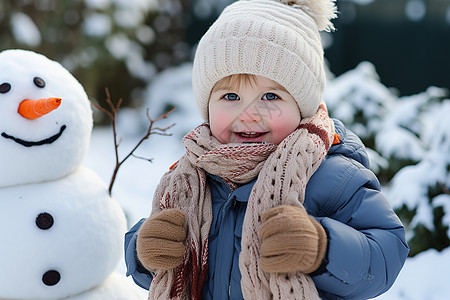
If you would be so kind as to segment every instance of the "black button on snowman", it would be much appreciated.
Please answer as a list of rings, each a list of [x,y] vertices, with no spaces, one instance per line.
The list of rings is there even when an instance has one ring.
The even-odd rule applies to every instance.
[[[50,270],[46,272],[45,272],[42,278],[43,283],[48,286],[52,286],[57,284],[60,281],[61,277],[61,276],[58,271],[54,270]]]
[[[41,213],[37,216],[36,220],[36,224],[39,229],[46,230],[52,227],[54,223],[54,220],[51,214],[47,213]]]
[[[54,220],[50,213],[40,213],[36,219],[36,224],[39,229],[46,230],[52,227],[54,223]],[[48,270],[50,271],[45,272],[42,278],[42,281],[45,285],[50,286],[56,285],[60,280],[61,276],[59,272],[55,270]]]
[[[36,53],[22,50],[7,50],[0,53],[0,69],[8,72],[0,72],[0,181],[0,235],[2,239],[0,261],[0,299],[81,299],[85,300],[106,299],[138,299],[137,287],[114,271],[122,255],[123,236],[126,230],[126,224],[123,212],[117,201],[110,197],[105,184],[95,172],[81,165],[88,149],[93,124],[90,103],[83,88],[73,76],[58,63]]]

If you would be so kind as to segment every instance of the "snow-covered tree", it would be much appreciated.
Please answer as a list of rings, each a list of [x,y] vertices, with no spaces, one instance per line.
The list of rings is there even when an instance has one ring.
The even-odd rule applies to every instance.
[[[0,37],[0,51],[9,48],[19,48],[33,50],[60,62],[73,73],[78,80],[82,83],[90,97],[100,102],[106,98],[104,88],[108,87],[113,95],[119,95],[124,98],[124,103],[128,105],[138,105],[142,100],[142,90],[158,71],[190,59],[191,51],[185,42],[185,29],[188,21],[186,17],[187,5],[186,1],[172,0],[161,1],[155,0],[77,0],[73,1],[43,0],[1,0],[0,5],[0,28],[2,33]]]
[[[398,97],[394,91],[381,84],[375,68],[371,63],[363,62],[355,68],[329,81],[324,97],[332,116],[340,119],[363,140],[368,148],[372,164],[372,169],[379,177],[384,185],[384,191],[391,204],[406,225],[412,255],[431,248],[442,250],[450,245],[450,130],[450,117],[450,101],[447,89],[432,87],[417,95]]]
[[[440,250],[450,246],[450,156],[450,133],[448,129],[450,125],[450,99],[443,99],[439,90],[432,88],[421,94],[399,100],[398,110],[407,113],[406,108],[412,109],[416,114],[411,114],[409,118],[404,118],[404,123],[400,120],[392,127],[407,128],[418,138],[416,148],[423,151],[412,154],[411,148],[403,152],[394,150],[392,151],[406,155],[414,155],[421,160],[416,164],[405,167],[395,174],[388,188],[388,195],[393,206],[406,223],[408,231],[409,241],[413,255],[429,248],[434,248]],[[397,135],[393,133],[392,140],[396,139]],[[396,144],[400,145],[401,140],[399,137]]]

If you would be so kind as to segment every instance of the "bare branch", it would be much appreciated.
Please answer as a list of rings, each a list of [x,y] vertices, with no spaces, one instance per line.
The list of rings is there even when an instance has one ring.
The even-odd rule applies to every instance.
[[[167,136],[172,135],[165,132],[176,124],[172,124],[163,128],[158,127],[154,127],[154,123],[162,119],[166,119],[170,113],[176,109],[174,108],[158,117],[154,119],[150,118],[149,109],[146,110],[147,117],[149,121],[149,125],[146,134],[142,137],[131,151],[120,161],[118,150],[120,144],[123,138],[118,138],[116,128],[117,114],[119,111],[123,102],[121,97],[115,106],[110,95],[109,89],[105,87],[106,98],[106,102],[110,108],[108,109],[100,106],[92,102],[91,102],[93,106],[108,115],[112,122],[113,133],[115,153],[115,166],[108,190],[110,196],[112,192],[112,188],[118,173],[119,169],[126,160],[131,156],[142,159],[152,162],[153,159],[149,159],[141,157],[134,155],[134,153],[141,144],[153,134]]]
[[[149,108],[147,108],[146,111],[147,117],[150,122],[153,123],[161,119],[164,119],[168,118],[168,115],[173,112],[176,108],[172,108],[171,110],[163,114],[155,119],[152,119],[149,114]]]
[[[153,130],[155,130],[166,131],[176,125],[175,124],[174,122],[173,124],[172,124],[168,126],[163,128],[157,127],[153,128]]]
[[[108,115],[111,118],[113,118],[113,116],[111,112],[95,103],[91,101],[91,103],[94,107]]]
[[[147,158],[135,155],[134,153],[132,156],[138,159],[146,160],[147,161],[151,163],[153,163],[153,158]]]

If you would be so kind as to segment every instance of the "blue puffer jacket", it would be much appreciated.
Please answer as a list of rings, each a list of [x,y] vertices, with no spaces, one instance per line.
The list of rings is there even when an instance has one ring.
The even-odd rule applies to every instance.
[[[341,137],[341,143],[332,146],[321,165],[311,178],[307,185],[304,205],[308,213],[316,218],[325,229],[329,239],[327,255],[318,271],[311,274],[322,299],[365,299],[377,296],[390,288],[403,265],[409,251],[405,238],[404,227],[383,196],[380,192],[380,185],[376,177],[368,168],[369,163],[367,155],[359,138],[344,128],[341,122],[335,121],[336,131]],[[207,175],[212,197],[213,221],[209,236],[208,277],[202,291],[204,299],[242,299],[240,281],[241,277],[238,264],[241,242],[242,226],[248,199],[255,180],[232,191],[218,176]],[[127,275],[131,275],[136,283],[142,287],[148,289],[153,275],[140,266],[135,254],[137,231],[144,220],[140,220],[125,236],[125,256],[127,267]]]

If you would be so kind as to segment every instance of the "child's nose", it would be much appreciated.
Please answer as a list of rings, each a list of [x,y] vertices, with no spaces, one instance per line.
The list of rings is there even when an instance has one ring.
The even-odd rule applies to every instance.
[[[261,121],[262,117],[261,113],[258,108],[258,105],[254,104],[256,103],[251,103],[251,104],[244,107],[239,116],[240,120],[243,122],[257,122]]]

